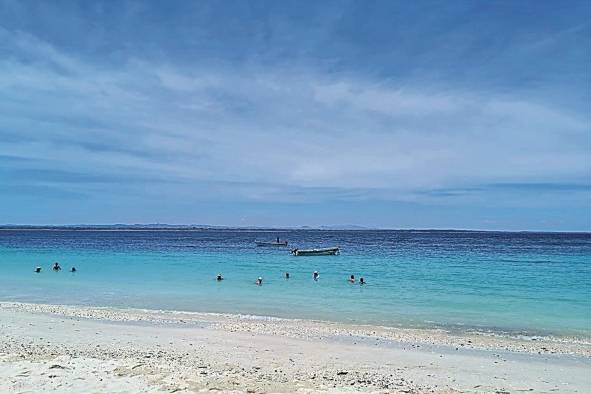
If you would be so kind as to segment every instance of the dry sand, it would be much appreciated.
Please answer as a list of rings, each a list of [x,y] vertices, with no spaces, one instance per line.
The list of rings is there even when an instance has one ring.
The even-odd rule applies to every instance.
[[[243,316],[10,303],[0,303],[0,392],[18,393],[51,391],[76,393],[197,392],[338,392],[421,393],[439,392],[502,393],[506,392],[591,393],[591,342],[571,338],[509,338],[476,333],[459,335],[439,330],[413,330],[296,320],[255,318]]]

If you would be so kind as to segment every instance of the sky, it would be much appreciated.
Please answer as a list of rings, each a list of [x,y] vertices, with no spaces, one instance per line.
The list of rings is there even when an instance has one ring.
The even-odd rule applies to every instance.
[[[591,231],[591,1],[518,1],[151,1],[38,1],[0,0],[0,224],[72,224],[159,223],[246,226],[358,225],[381,228],[435,228],[560,231]]]

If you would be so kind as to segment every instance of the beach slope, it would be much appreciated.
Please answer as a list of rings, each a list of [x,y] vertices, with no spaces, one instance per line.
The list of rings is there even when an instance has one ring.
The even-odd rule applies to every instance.
[[[439,330],[413,330],[243,316],[10,303],[0,303],[0,392],[210,392],[380,392],[428,393],[433,392],[548,392],[583,393],[591,391],[591,345],[584,341],[545,338],[527,339],[496,337],[479,334],[454,334]]]

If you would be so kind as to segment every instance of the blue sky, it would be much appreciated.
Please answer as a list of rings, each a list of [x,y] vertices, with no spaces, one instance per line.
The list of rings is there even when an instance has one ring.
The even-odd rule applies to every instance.
[[[463,2],[324,1],[50,2],[0,0],[0,223],[43,224],[103,223],[196,223],[226,225],[284,226],[353,224],[392,228],[448,228],[591,231],[591,1],[519,1]]]

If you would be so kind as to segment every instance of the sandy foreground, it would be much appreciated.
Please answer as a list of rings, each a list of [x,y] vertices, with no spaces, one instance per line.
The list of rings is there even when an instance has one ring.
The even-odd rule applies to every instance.
[[[552,338],[512,338],[478,334],[454,334],[439,330],[419,330],[349,325],[312,321],[256,318],[245,316],[10,303],[0,303],[0,392],[21,393],[50,391],[80,393],[240,392],[244,393],[299,392],[454,393],[458,392],[489,393],[548,392],[591,393],[591,343],[583,340]]]

